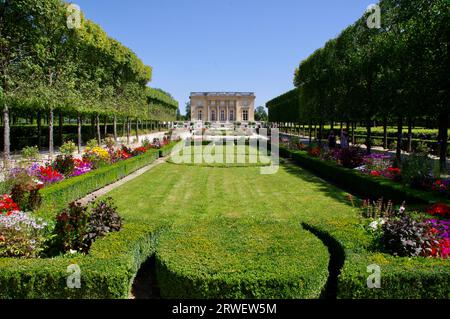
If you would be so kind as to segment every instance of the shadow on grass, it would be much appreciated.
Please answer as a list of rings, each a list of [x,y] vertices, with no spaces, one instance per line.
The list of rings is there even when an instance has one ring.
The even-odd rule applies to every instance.
[[[287,172],[309,183],[313,184],[317,187],[319,192],[324,195],[332,198],[353,208],[351,201],[347,197],[350,193],[356,202],[358,199],[357,195],[351,193],[343,189],[338,185],[329,181],[327,181],[315,175],[311,172],[299,166],[294,163],[286,161],[282,166],[285,170]]]

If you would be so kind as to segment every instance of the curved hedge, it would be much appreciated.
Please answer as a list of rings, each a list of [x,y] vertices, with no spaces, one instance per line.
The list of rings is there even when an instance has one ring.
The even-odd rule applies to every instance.
[[[337,255],[337,259],[345,261],[337,279],[337,297],[343,299],[450,299],[450,259],[416,257],[412,258],[404,257],[397,257],[379,252],[369,250],[369,239],[362,230],[360,222],[336,211],[336,215],[326,219],[312,216],[305,221],[308,226],[336,241],[337,246],[331,248],[332,255]],[[380,266],[381,289],[370,289],[367,285],[367,279],[370,274],[367,270],[368,266],[374,264]]]
[[[48,259],[34,259],[0,258],[0,299],[59,299],[63,298],[90,299],[128,298],[131,286],[135,276],[142,263],[154,253],[154,243],[158,230],[149,225],[134,224],[125,224],[123,229],[119,232],[111,233],[104,238],[93,243],[89,256],[78,255]],[[81,288],[75,288],[71,289],[67,287],[67,278],[71,273],[67,273],[67,267],[72,264],[77,264],[81,271]]]
[[[158,282],[161,289],[161,296],[168,298],[307,298],[319,298],[327,282],[329,257],[327,249],[319,239],[301,228],[300,224],[284,222],[248,219],[217,218],[219,219],[197,221],[190,224],[177,226],[161,235],[158,242],[156,257]]]

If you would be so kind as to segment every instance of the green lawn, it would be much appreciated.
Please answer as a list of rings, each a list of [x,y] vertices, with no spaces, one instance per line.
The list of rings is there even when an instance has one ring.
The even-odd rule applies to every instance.
[[[292,298],[318,298],[325,288],[328,276],[329,254],[327,248],[316,236],[302,228],[301,224],[311,218],[335,218],[338,224],[341,216],[345,216],[346,223],[357,223],[357,211],[346,201],[346,193],[328,184],[299,168],[291,165],[282,165],[275,175],[260,175],[260,167],[207,167],[166,163],[157,167],[110,193],[127,223],[132,224],[150,225],[161,229],[156,248],[158,280],[163,297]]]

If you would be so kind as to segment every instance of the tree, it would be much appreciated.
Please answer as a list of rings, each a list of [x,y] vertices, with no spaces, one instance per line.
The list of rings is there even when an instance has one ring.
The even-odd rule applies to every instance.
[[[190,121],[191,119],[191,106],[190,102],[186,102],[185,107],[186,112],[185,117],[186,120]]]
[[[264,122],[268,120],[268,115],[265,109],[266,108],[262,106],[258,106],[255,111],[255,120],[257,121]]]

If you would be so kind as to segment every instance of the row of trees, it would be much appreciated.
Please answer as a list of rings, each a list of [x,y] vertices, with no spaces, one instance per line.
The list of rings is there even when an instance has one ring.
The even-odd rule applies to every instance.
[[[78,144],[81,145],[81,126],[84,118],[94,116],[97,128],[99,138],[101,117],[112,119],[114,123],[114,135],[117,139],[116,125],[118,118],[130,126],[131,120],[169,120],[174,118],[179,104],[165,92],[146,87],[151,78],[152,69],[144,64],[131,50],[107,35],[100,26],[84,18],[82,14],[72,6],[59,0],[2,0],[0,4],[0,100],[3,112],[4,138],[4,157],[7,162],[10,156],[9,127],[10,112],[26,114],[34,113],[41,117],[42,112],[49,115],[49,152],[53,155],[53,129],[55,113],[77,118],[78,126]]]
[[[446,163],[450,102],[450,67],[449,54],[450,28],[450,2],[443,0],[383,0],[378,4],[381,11],[381,28],[370,28],[368,23],[374,16],[374,12],[368,12],[355,23],[343,31],[336,39],[332,39],[302,62],[295,72],[294,82],[299,99],[299,104],[288,100],[282,113],[279,106],[271,109],[269,104],[269,114],[276,111],[272,121],[286,120],[285,116],[280,117],[276,115],[281,113],[298,114],[298,116],[290,118],[289,122],[298,122],[319,124],[320,131],[325,123],[342,122],[366,122],[367,134],[366,142],[368,152],[371,152],[371,127],[374,120],[384,122],[385,132],[388,122],[395,122],[398,127],[397,160],[401,160],[401,142],[403,127],[406,122],[410,135],[415,120],[427,118],[435,122],[439,130],[440,167],[446,173]],[[294,112],[290,108],[300,108]],[[295,94],[293,90],[288,95]]]

